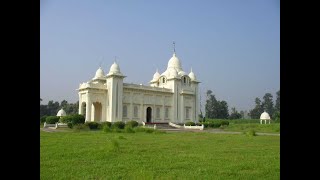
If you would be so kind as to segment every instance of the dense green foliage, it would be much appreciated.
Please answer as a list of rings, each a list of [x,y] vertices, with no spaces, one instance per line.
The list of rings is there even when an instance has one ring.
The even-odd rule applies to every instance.
[[[112,123],[110,122],[103,122],[101,123],[102,127],[108,126],[107,127],[111,128]]]
[[[273,97],[271,93],[266,93],[263,97],[263,101],[262,101],[257,97],[255,100],[255,107],[249,111],[249,116],[253,119],[259,119],[261,114],[265,111],[269,114],[271,119],[277,119],[277,121],[280,121],[280,90],[276,92],[277,96],[276,98],[275,105],[274,105],[273,101]]]
[[[42,123],[46,122],[46,118],[49,117],[45,115],[40,118],[40,122]]]
[[[46,123],[49,124],[54,124],[58,122],[60,118],[61,117],[53,116],[47,116],[46,119]]]
[[[242,113],[239,113],[234,106],[232,109],[231,107],[231,113],[229,117],[229,119],[239,119],[243,117],[245,115],[241,115],[245,113],[242,111]]]
[[[124,129],[125,125],[125,123],[121,121],[116,121],[118,122],[114,122],[111,127],[114,129],[118,128],[119,129]]]
[[[40,131],[40,179],[258,179],[280,179],[280,136],[247,136],[243,134],[237,135],[232,135],[208,133],[168,133],[164,134],[152,133],[108,133],[92,131],[68,132],[61,132],[49,133]]]
[[[91,129],[97,129],[102,126],[100,125],[102,124],[100,124],[96,122],[86,122],[85,125],[89,127]]]
[[[191,121],[189,121],[184,124],[187,126],[195,126],[195,123]]]
[[[56,115],[61,108],[63,108],[67,114],[67,115],[76,114],[78,113],[79,108],[79,104],[78,100],[76,103],[69,103],[65,100],[61,101],[61,103],[60,103],[57,101],[53,102],[55,101],[50,100],[47,105],[41,104],[42,99],[40,97],[40,117],[45,116],[43,115],[52,116],[56,116]]]
[[[78,124],[84,124],[85,122],[85,117],[82,115],[76,114],[72,114],[74,115],[69,115],[61,117],[60,122],[65,123],[72,123],[73,125]]]
[[[126,122],[125,126],[128,126],[132,128],[137,127],[139,125],[137,121],[132,120],[127,122]]]
[[[205,107],[206,117],[207,118],[212,118],[227,119],[229,115],[227,102],[225,101],[218,101],[215,97],[215,95],[213,95],[211,90],[208,90],[207,93],[207,98]]]

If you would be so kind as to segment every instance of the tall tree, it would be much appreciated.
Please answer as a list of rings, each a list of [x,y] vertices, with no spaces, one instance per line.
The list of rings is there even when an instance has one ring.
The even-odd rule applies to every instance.
[[[267,93],[263,96],[263,100],[264,100],[262,103],[263,108],[271,117],[273,114],[274,110],[273,97],[271,93]]]
[[[261,114],[263,113],[263,107],[260,99],[258,97],[256,98],[255,99],[255,108],[249,111],[249,116],[253,119],[259,119]]]
[[[64,108],[64,109],[68,106],[68,102],[66,100],[62,100],[64,101],[61,101],[60,106],[60,108]]]
[[[217,101],[214,95],[213,95],[211,90],[208,90],[207,93],[206,101],[205,110],[205,116],[208,118],[215,118],[214,106],[216,105]]]
[[[226,101],[221,101],[219,102],[218,111],[217,118],[222,119],[227,119],[229,117],[228,106]]]
[[[275,110],[275,111],[279,111],[280,113],[280,90],[276,92],[277,98],[276,96]]]
[[[229,117],[229,119],[239,119],[244,116],[241,115],[241,112],[244,113],[242,112],[244,111],[240,111],[240,113],[237,111],[235,107],[232,107],[231,109],[231,113]]]

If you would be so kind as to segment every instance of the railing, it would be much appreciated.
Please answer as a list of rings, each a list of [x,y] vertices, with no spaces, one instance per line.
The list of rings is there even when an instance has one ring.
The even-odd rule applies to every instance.
[[[54,127],[55,127],[55,129],[59,128],[60,127],[68,127],[68,125],[64,123],[59,123],[51,124],[47,124],[45,121],[44,124],[43,128]]]
[[[169,122],[169,125],[176,128],[183,129],[194,129],[203,130],[204,129],[204,125],[203,124],[200,126],[186,126],[185,124],[182,126]]]
[[[200,126],[186,126],[184,123],[184,128],[187,129],[196,129],[203,130],[204,129],[204,125],[203,124]]]
[[[182,128],[182,126],[169,122],[169,126],[171,126],[177,128]]]

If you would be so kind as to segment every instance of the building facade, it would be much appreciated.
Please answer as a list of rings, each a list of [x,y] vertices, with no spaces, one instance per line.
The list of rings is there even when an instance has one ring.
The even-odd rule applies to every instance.
[[[168,63],[166,71],[161,74],[157,70],[150,82],[150,86],[124,83],[125,76],[121,73],[119,65],[115,62],[111,66],[108,74],[106,75],[100,66],[93,79],[85,83],[81,83],[78,90],[79,98],[79,114],[85,115],[85,122],[94,121],[99,122],[108,121],[110,122],[134,120],[139,122],[162,123],[172,122],[175,123],[183,123],[189,121],[197,122],[200,110],[199,93],[198,87],[200,82],[197,80],[195,75],[192,71],[188,74],[183,71],[180,61],[175,52]]]

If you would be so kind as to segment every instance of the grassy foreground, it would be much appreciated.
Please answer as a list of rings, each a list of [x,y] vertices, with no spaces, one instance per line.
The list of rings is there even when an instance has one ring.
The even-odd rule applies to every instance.
[[[193,132],[179,133],[151,134],[142,132],[136,133],[105,133],[101,131],[71,132],[46,132],[40,131],[40,177],[42,180],[49,179],[280,179],[280,137],[276,136],[258,136],[234,135],[203,133],[191,133]]]

